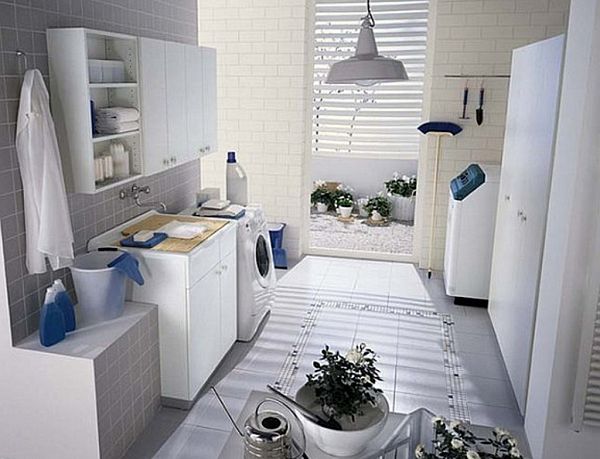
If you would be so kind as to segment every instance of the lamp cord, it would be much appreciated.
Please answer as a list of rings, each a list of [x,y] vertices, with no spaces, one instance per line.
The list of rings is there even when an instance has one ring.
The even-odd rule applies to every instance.
[[[372,27],[376,26],[375,25],[375,21],[373,16],[371,12],[370,1],[371,0],[367,0],[367,19],[368,19],[371,26]]]

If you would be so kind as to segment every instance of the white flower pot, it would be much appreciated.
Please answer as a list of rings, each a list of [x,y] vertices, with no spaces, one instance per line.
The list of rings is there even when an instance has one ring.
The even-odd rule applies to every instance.
[[[378,434],[385,423],[389,413],[389,405],[385,397],[380,393],[376,406],[369,405],[364,408],[365,415],[357,417],[354,423],[350,418],[340,420],[343,430],[335,430],[319,426],[306,418],[298,412],[307,436],[322,450],[329,454],[337,456],[353,456],[358,454],[367,446],[368,442]],[[318,401],[315,397],[312,389],[304,385],[297,391],[295,399],[310,411],[323,415]]]
[[[318,213],[323,213],[327,212],[328,208],[328,205],[329,204],[317,202],[319,203],[316,203],[316,208]]]
[[[391,195],[390,198],[392,202],[392,208],[391,217],[396,220],[403,221],[414,221],[415,205],[416,197],[404,197],[395,195]]]
[[[357,200],[358,209],[360,217],[367,218],[369,217],[369,213],[365,208],[364,206],[368,203],[368,199],[364,198],[361,198]]]
[[[342,207],[340,206],[339,208],[340,214],[342,218],[349,218],[351,215],[353,208],[354,207]]]
[[[373,210],[371,214],[371,218],[374,222],[378,222],[383,220],[383,218],[381,214],[376,210]]]

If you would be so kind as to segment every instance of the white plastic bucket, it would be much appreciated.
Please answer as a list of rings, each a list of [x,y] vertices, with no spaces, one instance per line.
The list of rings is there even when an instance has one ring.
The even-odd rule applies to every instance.
[[[86,325],[114,319],[122,315],[124,307],[127,276],[115,268],[107,268],[108,264],[119,256],[122,252],[108,251],[97,251],[79,255],[75,259],[74,264],[70,267],[72,274],[78,301],[78,321]]]

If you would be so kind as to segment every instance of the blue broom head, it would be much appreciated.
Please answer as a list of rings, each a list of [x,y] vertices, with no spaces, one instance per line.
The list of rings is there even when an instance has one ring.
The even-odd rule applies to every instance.
[[[435,133],[448,133],[452,135],[456,135],[462,131],[462,127],[456,124],[451,122],[437,121],[432,121],[421,124],[418,128],[419,131],[424,134]]]

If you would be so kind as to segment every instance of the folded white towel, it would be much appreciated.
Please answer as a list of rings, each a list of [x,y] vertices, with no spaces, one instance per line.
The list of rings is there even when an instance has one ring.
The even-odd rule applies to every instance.
[[[182,222],[174,220],[155,231],[165,233],[171,238],[186,239],[192,239],[198,236],[208,230],[206,226],[200,223],[190,222]]]
[[[113,134],[134,131],[139,129],[139,122],[135,121],[133,122],[129,122],[113,124],[109,124],[97,123],[96,128],[97,132],[101,134]]]
[[[109,107],[103,108],[96,109],[96,117],[98,120],[103,119],[112,119],[119,122],[128,122],[137,121],[139,118],[139,112],[136,108],[118,107]]]

